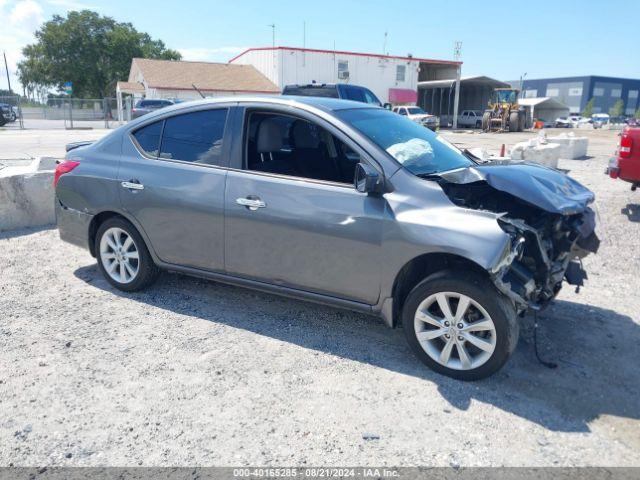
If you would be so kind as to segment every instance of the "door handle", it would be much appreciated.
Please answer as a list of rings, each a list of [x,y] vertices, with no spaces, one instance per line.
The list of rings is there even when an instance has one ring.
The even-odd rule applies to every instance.
[[[124,188],[132,190],[142,190],[144,189],[144,185],[140,183],[135,180],[131,180],[129,181],[125,181],[121,182],[121,186]]]
[[[236,204],[247,207],[250,210],[254,211],[260,208],[266,208],[266,203],[258,198],[250,198],[246,197],[246,198],[241,197],[236,199]]]

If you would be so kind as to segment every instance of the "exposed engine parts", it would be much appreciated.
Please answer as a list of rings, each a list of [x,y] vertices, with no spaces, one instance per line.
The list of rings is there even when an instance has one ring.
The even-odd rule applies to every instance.
[[[510,235],[511,241],[496,264],[489,272],[497,288],[512,300],[519,312],[529,309],[541,310],[558,294],[564,280],[573,285],[581,286],[587,277],[580,260],[590,253],[595,253],[600,245],[595,232],[595,213],[587,205],[594,198],[582,191],[564,191],[564,195],[575,193],[573,197],[567,197],[563,204],[556,202],[560,192],[554,191],[548,196],[542,187],[531,191],[532,184],[523,185],[521,190],[504,191],[499,188],[504,180],[489,167],[479,167],[470,174],[442,176],[438,182],[452,202],[461,207],[489,211],[500,214],[498,222],[502,229]],[[568,187],[575,188],[570,182]]]

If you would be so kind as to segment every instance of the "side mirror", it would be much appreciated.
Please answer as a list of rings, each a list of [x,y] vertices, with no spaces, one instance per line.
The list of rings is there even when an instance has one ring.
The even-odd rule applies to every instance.
[[[391,110],[392,108],[392,107],[391,103],[384,103],[383,105],[383,109],[384,108],[388,110]]]
[[[382,191],[382,184],[383,184],[381,176],[374,168],[367,164],[363,163],[357,163],[355,171],[355,177],[354,181],[357,191],[368,194],[373,193],[377,193]]]

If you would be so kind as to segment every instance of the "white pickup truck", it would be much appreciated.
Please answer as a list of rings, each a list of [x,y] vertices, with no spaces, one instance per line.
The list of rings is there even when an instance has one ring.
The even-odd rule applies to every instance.
[[[393,112],[406,117],[413,121],[435,131],[439,128],[439,118],[434,115],[429,114],[419,107],[413,106],[397,106],[393,108]]]
[[[458,127],[475,128],[482,128],[482,120],[483,112],[470,110],[465,110],[458,117]]]

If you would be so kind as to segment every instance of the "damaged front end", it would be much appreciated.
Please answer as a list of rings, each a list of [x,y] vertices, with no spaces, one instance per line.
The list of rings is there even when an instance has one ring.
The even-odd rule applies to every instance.
[[[512,300],[519,313],[529,309],[538,310],[545,307],[558,293],[564,280],[573,285],[581,286],[587,277],[581,263],[582,258],[598,249],[599,241],[595,233],[595,213],[588,205],[594,200],[593,193],[561,172],[532,164],[502,162],[463,169],[442,174],[438,182],[452,202],[461,207],[478,210],[485,210],[501,214],[498,220],[500,227],[512,237],[499,260],[489,271],[497,288]]]

